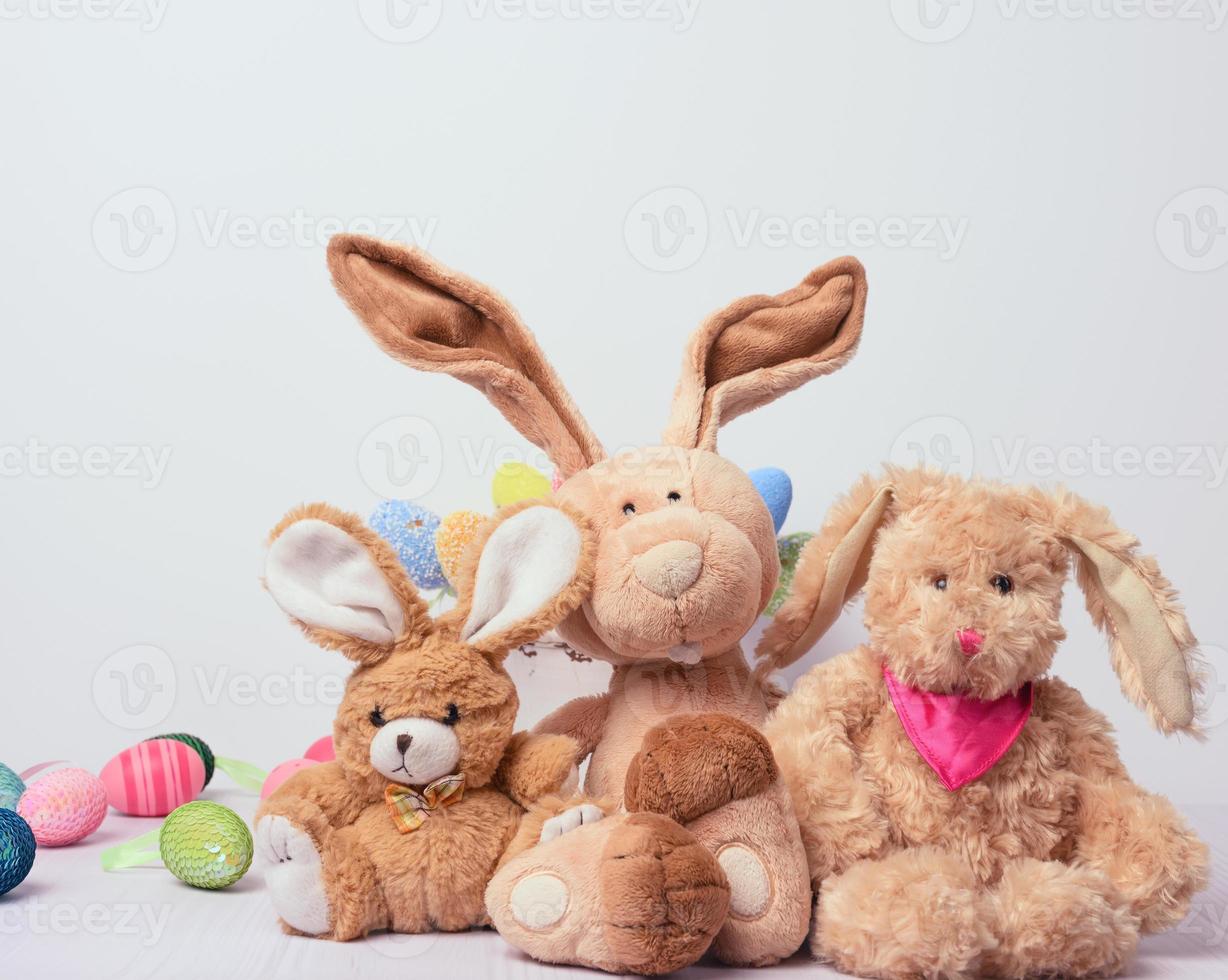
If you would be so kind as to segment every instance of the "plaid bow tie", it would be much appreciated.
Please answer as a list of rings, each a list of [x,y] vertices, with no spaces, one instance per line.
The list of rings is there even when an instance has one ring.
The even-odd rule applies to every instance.
[[[462,773],[440,778],[426,786],[421,792],[400,784],[391,784],[386,787],[385,800],[390,814],[400,833],[409,833],[419,828],[431,811],[460,802],[463,797],[465,777]]]

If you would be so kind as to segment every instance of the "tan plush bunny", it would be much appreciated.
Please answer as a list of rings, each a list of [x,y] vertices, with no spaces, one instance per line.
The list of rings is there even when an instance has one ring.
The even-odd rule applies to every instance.
[[[765,729],[794,799],[818,899],[811,949],[843,970],[870,978],[1096,976],[1117,974],[1131,958],[1141,933],[1158,931],[1178,924],[1207,880],[1208,852],[1169,802],[1136,786],[1122,767],[1107,720],[1048,670],[1064,634],[1058,614],[1072,555],[1093,621],[1106,632],[1124,691],[1164,733],[1196,732],[1197,649],[1173,590],[1152,559],[1138,554],[1136,539],[1114,526],[1107,512],[1071,495],[893,468],[884,479],[865,478],[833,509],[823,529],[803,550],[791,594],[757,652],[773,667],[793,662],[832,624],[845,604],[864,588],[867,644],[810,670],[777,708]]]
[[[339,651],[355,663],[333,726],[337,759],[302,771],[287,780],[259,809],[255,837],[273,906],[289,931],[346,941],[379,929],[408,933],[462,930],[487,924],[484,889],[530,806],[576,782],[576,744],[566,737],[512,734],[519,701],[503,661],[511,647],[538,637],[577,605],[590,588],[595,545],[584,521],[556,506],[536,502],[502,510],[475,538],[458,578],[458,605],[434,621],[390,547],[357,518],[320,503],[298,508],[272,534],[265,571],[266,586],[277,603],[321,646]]]
[[[499,295],[412,249],[363,237],[339,236],[329,246],[334,284],[386,352],[418,370],[446,372],[480,389],[525,437],[548,453],[564,480],[556,497],[584,514],[598,534],[593,590],[558,631],[577,650],[615,666],[607,695],[570,702],[544,721],[537,731],[570,735],[590,757],[585,796],[557,817],[528,817],[486,895],[491,920],[505,938],[538,959],[643,974],[664,973],[693,963],[710,947],[728,964],[765,965],[792,954],[805,939],[811,907],[810,886],[796,820],[767,743],[757,729],[778,694],[750,671],[739,644],[773,593],[780,570],[771,515],[746,474],[714,451],[720,425],[848,362],[859,340],[866,294],[864,271],[853,258],[831,261],[784,294],[747,296],[710,317],[690,339],[663,444],[608,458],[523,323]]]

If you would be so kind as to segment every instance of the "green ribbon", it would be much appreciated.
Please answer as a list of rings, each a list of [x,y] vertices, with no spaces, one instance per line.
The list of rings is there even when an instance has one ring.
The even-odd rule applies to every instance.
[[[234,759],[219,757],[215,756],[214,761],[216,767],[225,773],[237,784],[244,789],[259,794],[269,773],[249,763]]]
[[[142,835],[130,841],[105,850],[101,854],[101,866],[104,871],[111,871],[150,863],[161,859],[159,844],[161,828]]]

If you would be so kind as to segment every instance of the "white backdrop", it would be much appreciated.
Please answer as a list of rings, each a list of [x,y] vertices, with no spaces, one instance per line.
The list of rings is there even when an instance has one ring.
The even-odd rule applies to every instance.
[[[743,293],[785,289],[826,259],[852,251],[868,265],[872,292],[861,353],[849,368],[729,427],[721,448],[741,465],[787,468],[797,491],[787,530],[815,530],[833,496],[882,459],[931,460],[1017,481],[1061,482],[1106,505],[1162,559],[1219,671],[1209,706],[1212,739],[1202,746],[1160,739],[1123,700],[1073,585],[1056,669],[1113,718],[1135,777],[1183,803],[1228,803],[1222,772],[1228,713],[1228,580],[1219,551],[1228,531],[1224,308],[1228,293],[1228,145],[1221,103],[1228,79],[1224,2],[1032,0],[753,4],[704,0],[467,0],[453,4],[108,0],[4,0],[0,27],[3,382],[0,438],[4,678],[0,685],[0,758],[14,767],[61,757],[95,769],[134,740],[171,729],[197,733],[221,753],[268,765],[296,755],[329,727],[344,661],[307,645],[258,586],[262,536],[293,503],[322,498],[366,514],[391,476],[435,511],[488,506],[490,478],[499,459],[534,457],[480,395],[447,378],[413,374],[379,354],[331,292],[322,242],[340,226],[414,240],[505,293],[517,304],[607,445],[655,438],[663,423],[684,337],[704,314]],[[602,688],[607,668],[545,656],[515,662],[526,724],[574,693]],[[855,645],[862,627],[849,613],[808,662]]]

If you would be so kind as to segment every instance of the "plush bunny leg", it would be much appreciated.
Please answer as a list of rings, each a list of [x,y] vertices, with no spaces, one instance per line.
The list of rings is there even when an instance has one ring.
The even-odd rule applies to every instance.
[[[1081,830],[1075,855],[1081,862],[1104,873],[1113,882],[1140,921],[1142,932],[1157,932],[1178,924],[1187,915],[1192,897],[1208,884],[1209,850],[1166,798],[1145,792],[1132,784],[1121,780],[1103,783],[1086,782],[1080,789]]]
[[[742,966],[768,966],[794,953],[803,942],[809,925],[811,894],[806,859],[793,809],[765,737],[746,723],[718,713],[678,716],[649,730],[627,773],[625,795],[627,810],[646,810],[664,814],[685,825],[719,861],[730,883],[730,918],[718,936],[713,950],[726,964]]]
[[[494,876],[485,895],[491,922],[504,938],[539,961],[592,967],[616,973],[661,974],[688,966],[702,957],[728,915],[728,888],[719,864],[688,832],[668,818],[653,814],[623,814],[588,823],[522,852],[506,862]],[[541,815],[529,815],[524,824],[543,826]]]
[[[859,860],[842,873],[822,881],[811,944],[814,955],[847,973],[886,980],[922,977],[962,978],[974,976],[981,953],[994,942],[987,925],[977,881],[970,868],[955,856],[930,846],[897,852],[884,858]]]
[[[275,814],[265,816],[257,822],[254,838],[255,849],[265,866],[265,883],[275,911],[286,927],[293,932],[310,935],[325,935],[330,931],[333,917],[324,884],[321,856],[314,839],[286,816]]]
[[[812,900],[806,857],[787,790],[779,779],[757,796],[732,802],[686,825],[699,842],[715,855],[730,883],[730,915],[712,947],[720,961],[733,966],[753,967],[771,965],[793,954],[804,942],[809,928]]]
[[[1032,859],[1021,859],[1008,865],[988,898],[991,920],[998,944],[987,952],[983,965],[984,975],[1005,978],[1057,975],[1073,977],[1104,977],[1117,975],[1132,958],[1139,940],[1138,921],[1108,878],[1094,869]]]

